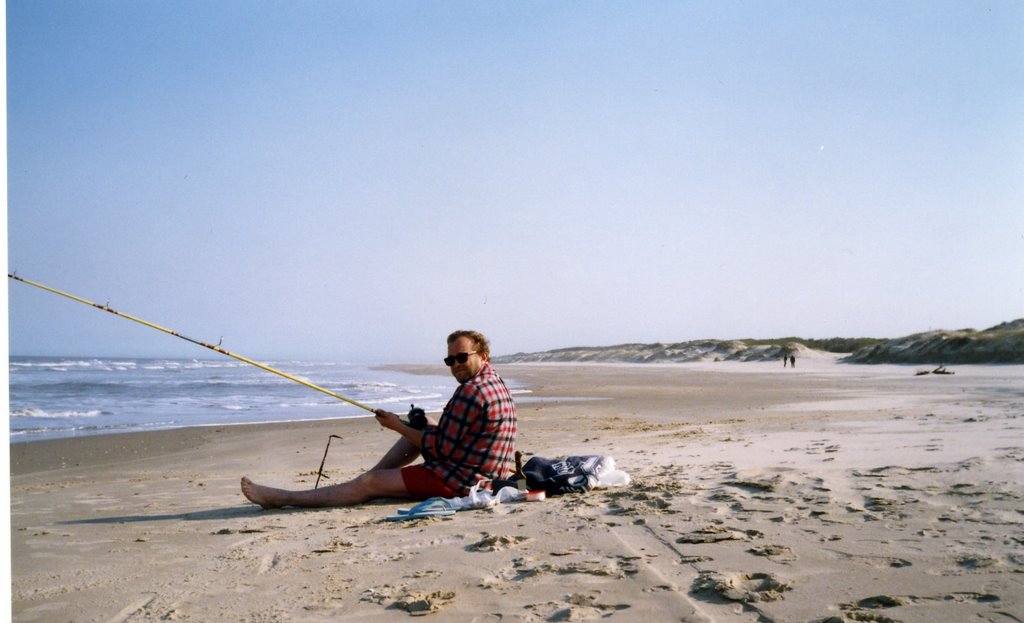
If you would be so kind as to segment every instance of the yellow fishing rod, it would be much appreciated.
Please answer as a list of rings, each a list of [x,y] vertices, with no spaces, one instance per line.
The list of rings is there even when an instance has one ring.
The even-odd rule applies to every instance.
[[[208,344],[139,318],[87,300],[31,280],[26,279],[13,274],[8,274],[9,278],[102,310],[174,336],[280,376],[370,412],[375,412],[372,408],[358,402],[297,377],[245,357],[230,352],[217,345]]]

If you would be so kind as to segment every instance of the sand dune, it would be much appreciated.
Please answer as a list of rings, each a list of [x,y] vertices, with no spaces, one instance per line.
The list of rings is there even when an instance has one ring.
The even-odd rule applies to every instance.
[[[942,364],[1024,364],[1024,318],[980,331],[969,329],[957,331],[932,331],[890,340],[879,340],[834,338],[830,340],[803,340],[796,338],[763,341],[743,340],[698,340],[678,343],[628,344],[598,347],[573,347],[533,353],[518,353],[495,358],[499,363],[652,363],[718,361],[780,361],[784,356],[802,359],[838,359],[851,363],[917,363],[935,366]],[[871,343],[852,352],[838,352],[834,349],[870,341]]]
[[[980,331],[969,329],[954,331],[932,331],[916,334],[863,349],[847,357],[846,361],[853,363],[903,363],[948,364],[1024,363],[1024,318]]]

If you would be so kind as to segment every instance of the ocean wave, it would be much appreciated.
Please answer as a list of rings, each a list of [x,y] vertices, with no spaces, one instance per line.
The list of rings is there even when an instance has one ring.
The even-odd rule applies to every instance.
[[[276,407],[284,409],[293,409],[297,408],[300,409],[311,408],[334,407],[341,405],[340,401],[330,401],[307,402],[297,403],[278,403]]]
[[[10,438],[29,437],[34,439],[57,438],[85,434],[128,432],[138,430],[156,430],[172,428],[181,424],[174,421],[163,421],[159,422],[150,422],[141,424],[127,423],[104,424],[98,425],[73,425],[61,426],[29,427],[10,430]]]
[[[23,362],[15,361],[11,361],[10,365],[14,367],[32,368],[75,367],[90,367],[99,360],[88,361],[80,360],[61,360],[59,361]]]
[[[388,391],[393,390],[399,386],[395,383],[374,381],[353,381],[346,384],[346,387],[353,389],[364,391]]]
[[[136,386],[144,386],[144,383],[129,381],[122,382],[110,380],[95,382],[71,380],[46,381],[39,381],[32,383],[27,382],[11,383],[11,394],[25,394],[38,391],[45,392],[51,395],[55,394],[82,395],[92,392],[99,392],[106,396],[130,394]]]
[[[146,362],[142,367],[147,370],[156,371],[164,370],[169,371],[196,370],[234,368],[242,368],[247,366],[247,364],[229,360],[193,360],[189,361],[181,360],[155,360]]]
[[[27,371],[35,369],[57,372],[63,372],[87,370],[108,371],[134,371],[139,363],[132,361],[110,360],[100,360],[96,359],[82,360],[63,359],[51,361],[9,361],[9,371],[14,372],[21,370]]]
[[[334,367],[347,364],[340,364],[332,362],[318,362],[308,361],[295,360],[291,361],[278,361],[260,362],[268,366],[281,368],[290,367]]]
[[[415,395],[391,396],[386,398],[374,399],[374,404],[386,404],[407,403],[411,401],[424,402],[422,401],[436,400],[444,397],[440,394],[424,394],[420,393]]]
[[[153,360],[143,359],[137,360],[115,359],[86,359],[56,358],[54,359],[28,360],[9,360],[9,370],[14,371],[46,370],[57,372],[86,371],[134,371],[139,369],[153,371],[171,371],[240,368],[249,367],[241,362],[227,360],[223,361],[211,360]]]
[[[285,379],[266,376],[246,378],[211,378],[203,380],[185,380],[166,383],[169,385],[174,385],[178,387],[186,387],[191,385],[200,386],[249,386],[254,387],[270,385],[285,385],[290,382]]]
[[[405,404],[415,403],[429,406],[430,402],[440,400],[444,398],[441,394],[410,393],[403,395],[383,397],[364,398],[360,400],[368,406],[380,405]],[[277,403],[274,407],[284,409],[312,409],[344,407],[351,403],[333,400],[324,400],[322,401],[290,402]]]
[[[106,414],[100,410],[76,411],[64,411],[48,412],[44,410],[36,408],[23,408],[10,411],[11,418],[17,417],[24,418],[49,418],[53,419],[66,418],[89,417],[96,417]]]

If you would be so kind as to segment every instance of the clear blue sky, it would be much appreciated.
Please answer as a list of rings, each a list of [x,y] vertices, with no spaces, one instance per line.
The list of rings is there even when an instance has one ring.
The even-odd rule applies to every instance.
[[[8,0],[8,264],[12,271],[200,338],[257,358],[322,358],[343,361],[431,361],[444,354],[444,336],[453,328],[478,328],[491,336],[496,354],[580,345],[752,337],[900,336],[933,328],[983,328],[1024,315],[1024,7],[1022,2],[381,2]],[[9,280],[10,350],[15,354],[210,356],[193,345]]]

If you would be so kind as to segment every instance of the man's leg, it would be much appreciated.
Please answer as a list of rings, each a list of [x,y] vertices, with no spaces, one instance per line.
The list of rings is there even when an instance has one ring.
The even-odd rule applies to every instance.
[[[305,507],[330,507],[355,505],[378,497],[409,498],[410,494],[406,488],[400,469],[376,469],[365,473],[351,481],[317,489],[295,491],[258,485],[246,477],[241,479],[241,489],[246,498],[266,509],[288,506]]]
[[[385,469],[394,469],[407,466],[420,456],[420,450],[413,444],[404,438],[400,438],[378,462],[370,471]]]

